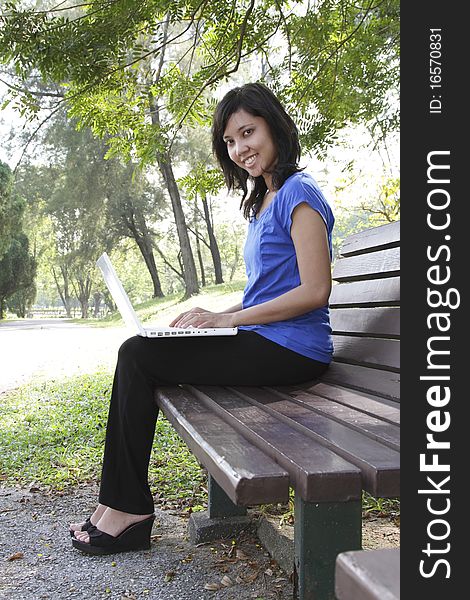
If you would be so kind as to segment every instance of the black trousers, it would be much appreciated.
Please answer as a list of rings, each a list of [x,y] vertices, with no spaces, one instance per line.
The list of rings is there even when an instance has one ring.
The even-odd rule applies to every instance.
[[[148,468],[158,414],[158,408],[154,400],[155,388],[159,385],[184,383],[214,385],[286,385],[300,383],[314,379],[323,373],[328,365],[305,357],[266,339],[257,333],[242,330],[235,336],[222,336],[152,339],[135,336],[125,341],[119,351],[112,392],[107,428],[99,501],[106,506],[133,514],[149,514],[153,512],[153,500],[148,483]]]

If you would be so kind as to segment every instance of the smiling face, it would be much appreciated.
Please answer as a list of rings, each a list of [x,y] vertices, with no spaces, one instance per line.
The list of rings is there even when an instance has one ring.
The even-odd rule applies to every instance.
[[[233,162],[248,172],[254,178],[261,176],[265,179],[268,189],[272,190],[272,180],[271,171],[278,158],[278,152],[267,123],[263,117],[255,116],[243,109],[239,109],[231,115],[227,122],[223,138],[227,146],[228,155]]]

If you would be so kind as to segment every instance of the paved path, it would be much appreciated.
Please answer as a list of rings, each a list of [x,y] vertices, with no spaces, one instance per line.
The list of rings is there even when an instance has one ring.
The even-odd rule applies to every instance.
[[[112,327],[106,328],[86,326],[62,319],[31,319],[25,320],[0,322],[0,394],[29,381],[40,378],[58,378],[80,373],[94,372],[100,367],[113,369],[120,344],[130,335],[128,330],[123,327]]]

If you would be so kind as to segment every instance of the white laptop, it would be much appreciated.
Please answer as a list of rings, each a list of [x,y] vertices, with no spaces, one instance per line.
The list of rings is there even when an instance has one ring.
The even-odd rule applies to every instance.
[[[122,317],[128,328],[132,329],[134,333],[146,337],[174,337],[228,335],[233,335],[237,334],[238,328],[197,328],[191,327],[187,328],[148,326],[150,327],[143,327],[125,291],[107,254],[103,253],[96,263],[100,269],[109,290],[119,310]]]

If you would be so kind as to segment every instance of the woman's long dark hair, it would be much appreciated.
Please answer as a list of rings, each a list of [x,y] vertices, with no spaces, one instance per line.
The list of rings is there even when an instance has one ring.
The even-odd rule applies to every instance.
[[[265,195],[267,188],[264,178],[260,176],[255,178],[250,177],[247,172],[232,161],[229,156],[226,143],[223,138],[227,123],[232,114],[242,109],[251,114],[265,119],[269,128],[273,140],[277,148],[278,156],[272,172],[272,181],[275,189],[279,189],[288,177],[294,173],[302,170],[298,165],[301,153],[297,127],[274,94],[263,83],[249,83],[230,90],[219,103],[214,114],[212,126],[212,145],[213,151],[223,171],[228,190],[242,189],[243,195],[240,206],[243,210],[244,217],[249,219],[257,213]],[[249,197],[248,178],[254,183]]]

